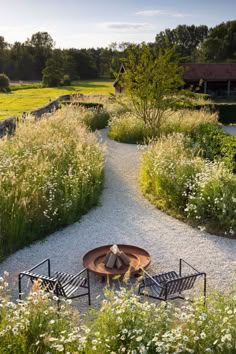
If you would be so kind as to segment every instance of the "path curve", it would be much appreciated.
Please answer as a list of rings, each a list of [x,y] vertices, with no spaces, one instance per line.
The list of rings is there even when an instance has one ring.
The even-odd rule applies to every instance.
[[[105,187],[101,199],[101,205],[93,209],[78,222],[60,231],[56,232],[45,239],[16,252],[0,264],[0,275],[5,269],[11,273],[11,282],[15,283],[15,290],[18,271],[28,268],[45,258],[50,258],[52,262],[52,269],[75,273],[82,268],[82,256],[92,248],[111,243],[118,243],[133,244],[144,248],[150,253],[155,266],[160,272],[165,270],[176,269],[179,258],[183,258],[200,270],[207,272],[208,284],[212,287],[223,288],[232,281],[236,267],[236,240],[229,239],[200,232],[184,223],[173,218],[158,210],[147,201],[141,194],[138,188],[138,171],[140,152],[137,146],[119,143],[109,140],[106,135],[108,130],[104,129],[100,133],[102,142],[106,144],[107,154],[105,170]],[[104,285],[96,277],[92,277],[92,292],[94,297],[99,293]]]

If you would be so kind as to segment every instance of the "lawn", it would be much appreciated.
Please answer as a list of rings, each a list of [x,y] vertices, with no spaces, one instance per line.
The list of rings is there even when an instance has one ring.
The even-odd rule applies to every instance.
[[[14,86],[12,92],[7,94],[3,93],[0,93],[0,120],[12,116],[19,116],[24,112],[28,112],[32,110],[36,109],[46,104],[50,101],[61,95],[66,94],[80,93],[85,94],[103,94],[101,95],[109,94],[114,92],[112,85],[113,80],[87,80],[85,81],[74,82],[72,86],[53,88],[42,88],[37,85],[22,85]]]

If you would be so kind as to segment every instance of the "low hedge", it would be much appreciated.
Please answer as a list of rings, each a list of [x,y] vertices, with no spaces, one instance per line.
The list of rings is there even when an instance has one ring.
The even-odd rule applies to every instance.
[[[74,101],[76,102],[71,102],[72,105],[78,105],[85,108],[89,109],[94,108],[99,109],[103,109],[103,105],[102,103],[90,102],[78,102]]]

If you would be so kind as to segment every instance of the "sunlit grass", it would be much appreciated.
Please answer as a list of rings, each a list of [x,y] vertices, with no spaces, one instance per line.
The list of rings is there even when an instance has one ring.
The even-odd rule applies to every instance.
[[[67,107],[58,111],[48,119],[44,119],[37,123],[28,119],[19,125],[14,137],[10,139],[0,139],[0,255],[0,259],[17,249],[30,243],[61,227],[74,222],[92,206],[97,204],[102,187],[103,175],[103,153],[100,146],[96,142],[96,137],[80,124],[79,112]]]
[[[24,85],[14,86],[14,90],[10,93],[6,94],[0,93],[0,120],[12,116],[19,116],[24,112],[28,112],[32,110],[36,109],[48,103],[52,100],[61,95],[78,93],[85,94],[95,94],[108,95],[114,92],[112,85],[113,80],[86,80],[84,81],[73,82],[72,86],[65,87],[51,88],[36,88],[32,85],[33,88],[29,88],[28,84],[24,89]]]

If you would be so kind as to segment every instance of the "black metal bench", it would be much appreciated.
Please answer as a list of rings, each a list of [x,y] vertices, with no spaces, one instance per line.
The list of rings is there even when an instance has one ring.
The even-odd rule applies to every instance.
[[[179,273],[172,271],[166,273],[162,273],[157,275],[151,275],[144,270],[142,270],[144,274],[143,278],[140,283],[138,291],[139,295],[149,296],[149,297],[164,301],[176,299],[178,298],[183,299],[182,292],[189,290],[193,288],[196,281],[198,277],[203,277],[204,285],[203,289],[204,299],[206,298],[206,272],[200,272],[193,267],[188,263],[182,259],[180,259],[179,264]],[[183,263],[191,268],[194,273],[183,275]]]
[[[50,259],[46,259],[41,262],[28,270],[20,272],[18,276],[19,284],[19,299],[23,298],[22,297],[22,278],[29,277],[32,283],[37,280],[40,281],[40,285],[44,290],[53,294],[57,297],[59,302],[61,297],[68,299],[72,299],[84,296],[88,296],[88,300],[89,306],[91,303],[90,290],[89,271],[85,268],[78,273],[74,275],[69,274],[64,272],[56,272],[51,276],[51,270]],[[47,263],[47,276],[40,274],[36,273],[34,270],[45,263]],[[81,293],[78,291],[82,289],[87,291]]]

